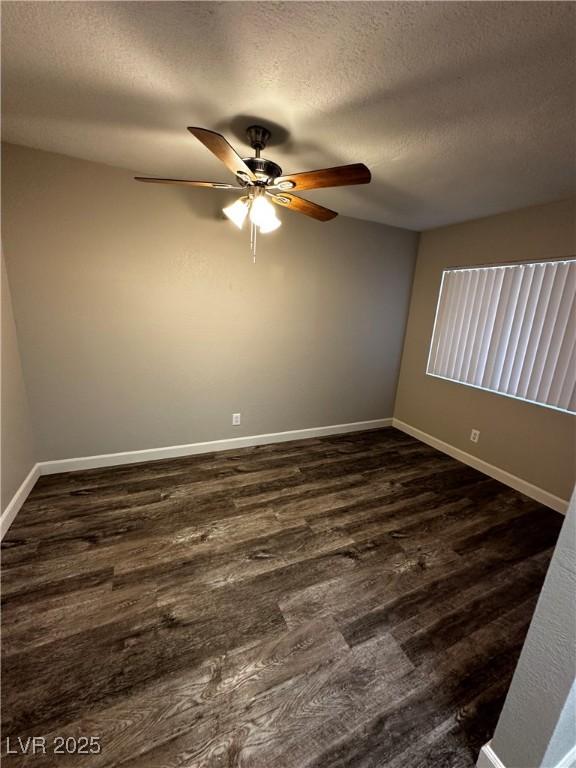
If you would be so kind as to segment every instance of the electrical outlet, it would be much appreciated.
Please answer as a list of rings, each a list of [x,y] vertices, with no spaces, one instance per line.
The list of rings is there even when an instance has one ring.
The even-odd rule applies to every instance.
[[[232,414],[232,424],[233,426],[237,426],[241,424],[241,414],[239,413],[236,413]]]
[[[472,429],[470,437],[470,440],[474,443],[479,443],[480,431],[476,429]]]

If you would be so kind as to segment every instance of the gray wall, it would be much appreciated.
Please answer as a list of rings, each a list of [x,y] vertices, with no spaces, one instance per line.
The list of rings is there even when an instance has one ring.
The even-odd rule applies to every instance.
[[[557,258],[575,254],[575,200],[568,200],[525,209],[426,232],[421,235],[394,415],[399,419],[458,448],[519,477],[566,500],[570,498],[576,477],[576,418],[571,415],[426,375],[426,367],[441,279],[442,270],[454,266]],[[480,442],[475,445],[469,439],[472,427],[481,430]]]
[[[12,308],[10,289],[6,273],[4,257],[2,255],[1,280],[1,320],[2,324],[1,341],[1,492],[1,511],[3,512],[36,461],[34,439],[31,423],[26,388],[24,383]]]
[[[492,747],[506,768],[554,768],[576,745],[576,716],[574,695],[576,674],[576,494],[574,494],[554,553],[524,646],[492,742]]]
[[[282,228],[260,239],[257,264],[250,262],[248,232],[240,232],[219,214],[231,193],[136,183],[127,171],[9,144],[3,150],[4,194],[3,231],[21,350],[41,461],[390,417],[392,415],[418,234],[345,217],[324,224],[281,209]],[[231,427],[231,413],[242,412],[242,427]]]

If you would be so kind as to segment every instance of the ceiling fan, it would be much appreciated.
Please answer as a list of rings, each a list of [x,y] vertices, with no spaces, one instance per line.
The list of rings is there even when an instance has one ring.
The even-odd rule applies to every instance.
[[[221,134],[202,128],[189,126],[188,130],[236,176],[237,185],[224,182],[217,182],[141,177],[134,177],[137,181],[219,189],[237,189],[245,192],[237,201],[222,210],[226,215],[240,230],[248,216],[250,222],[251,242],[251,252],[255,259],[257,232],[266,233],[273,231],[281,225],[271,202],[321,221],[327,221],[337,216],[336,212],[293,194],[302,190],[370,183],[371,173],[365,165],[360,163],[287,175],[282,175],[282,168],[272,161],[260,156],[271,136],[270,131],[263,126],[253,125],[247,129],[248,140],[255,153],[255,157],[241,158]]]

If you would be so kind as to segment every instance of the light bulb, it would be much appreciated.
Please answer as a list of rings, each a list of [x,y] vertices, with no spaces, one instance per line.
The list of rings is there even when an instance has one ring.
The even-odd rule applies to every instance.
[[[248,205],[245,198],[240,198],[231,205],[223,209],[223,213],[240,229],[241,229],[248,213]]]
[[[273,207],[274,206],[262,195],[255,198],[252,202],[250,210],[250,218],[253,223],[261,228],[261,231],[271,231],[277,227],[272,225],[278,220]]]

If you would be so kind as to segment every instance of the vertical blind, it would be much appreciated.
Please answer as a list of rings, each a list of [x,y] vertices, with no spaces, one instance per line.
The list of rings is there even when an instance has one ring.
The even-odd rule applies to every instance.
[[[560,261],[444,270],[426,373],[567,411],[576,413],[576,258]]]

